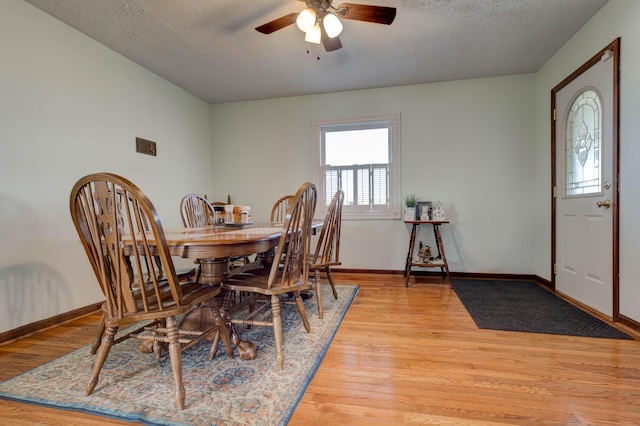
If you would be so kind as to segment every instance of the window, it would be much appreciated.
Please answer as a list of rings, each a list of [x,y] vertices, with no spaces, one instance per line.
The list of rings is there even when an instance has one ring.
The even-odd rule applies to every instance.
[[[317,156],[314,162],[316,171],[315,176],[319,192],[317,209],[319,214],[323,214],[338,188],[345,192],[343,219],[400,219],[401,204],[400,195],[400,114],[389,115],[351,119],[315,121],[313,125],[314,135],[314,151]]]
[[[565,179],[565,191],[567,196],[577,196],[601,193],[601,134],[602,124],[601,103],[599,95],[593,89],[587,89],[579,94],[574,100],[568,112],[565,130],[565,168],[566,172]]]

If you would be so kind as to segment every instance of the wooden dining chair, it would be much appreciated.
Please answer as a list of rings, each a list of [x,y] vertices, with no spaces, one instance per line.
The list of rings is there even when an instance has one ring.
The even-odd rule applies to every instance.
[[[336,266],[341,264],[339,255],[342,212],[344,200],[344,191],[338,190],[335,194],[331,202],[325,217],[324,222],[316,246],[315,251],[311,259],[311,264],[310,268],[314,271],[315,277],[315,288],[317,299],[319,317],[323,319],[322,290],[320,276],[321,269],[326,273],[328,281],[331,287],[334,298],[337,299],[337,294],[331,271],[331,266]]]
[[[311,183],[304,183],[290,201],[289,208],[276,249],[274,259],[280,259],[280,262],[275,261],[268,267],[251,271],[251,274],[236,275],[222,282],[222,286],[225,290],[246,292],[269,297],[269,302],[254,310],[249,310],[249,314],[245,318],[231,317],[232,324],[241,324],[249,326],[271,326],[273,330],[276,346],[276,358],[279,370],[284,368],[284,359],[280,295],[293,293],[297,308],[301,316],[306,331],[310,333],[310,326],[301,296],[300,291],[312,289],[312,285],[309,279],[309,264],[307,257],[310,250],[310,238],[312,230],[312,221],[315,210],[317,193],[315,185]]]
[[[183,197],[180,203],[181,218],[185,227],[202,227],[214,225],[214,210],[212,205],[205,197],[195,193],[191,193]]]
[[[271,211],[270,218],[270,222],[284,222],[285,220],[289,205],[290,202],[294,195],[284,195],[277,200],[274,204]]]
[[[294,195],[284,195],[277,200],[273,205],[270,217],[271,222],[285,222],[286,216],[290,202]],[[312,291],[302,291],[301,295],[303,299],[308,299],[312,297]]]
[[[231,197],[229,193],[227,196],[227,200],[225,201],[209,201],[211,205],[218,205],[223,206],[228,204],[232,204]],[[204,198],[208,200],[209,200],[206,194],[204,194]]]
[[[285,221],[288,208],[290,202],[294,195],[289,194],[281,197],[275,202],[272,208],[270,216],[270,221],[279,223]],[[254,293],[250,293],[252,294],[248,294],[249,298],[249,308],[252,312],[255,308],[257,299],[264,300],[265,296]],[[274,252],[270,251],[269,256]],[[244,292],[240,292],[241,295],[244,295]],[[247,328],[250,328],[250,325],[247,325]],[[293,292],[289,294],[293,296]],[[303,292],[303,294],[303,300],[305,297]]]
[[[83,177],[74,185],[70,197],[70,210],[73,221],[101,289],[106,299],[102,306],[105,330],[85,392],[89,396],[97,384],[102,368],[113,346],[129,338],[138,338],[160,359],[163,347],[167,346],[174,383],[176,404],[179,409],[183,409],[185,402],[185,390],[183,386],[181,352],[219,329],[229,357],[233,357],[233,352],[216,297],[222,291],[219,287],[179,281],[158,215],[152,203],[136,185],[124,178],[110,173],[98,173]],[[202,332],[186,331],[179,328],[177,317],[204,303],[210,304],[215,326]],[[120,336],[115,335],[122,326],[143,321],[141,326]],[[155,255],[161,264],[148,260]],[[164,273],[164,277],[160,278],[159,267]]]

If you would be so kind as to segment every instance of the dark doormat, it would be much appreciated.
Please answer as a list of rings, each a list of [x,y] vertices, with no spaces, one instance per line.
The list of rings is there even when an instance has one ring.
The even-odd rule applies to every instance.
[[[453,279],[452,283],[454,290],[478,327],[482,329],[488,329],[592,337],[626,339],[634,338],[564,300],[551,292],[530,281],[512,281]]]

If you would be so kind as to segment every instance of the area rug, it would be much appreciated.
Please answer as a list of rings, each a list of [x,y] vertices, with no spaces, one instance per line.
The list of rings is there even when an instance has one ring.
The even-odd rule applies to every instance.
[[[285,425],[298,404],[324,356],[342,320],[358,290],[358,286],[336,285],[338,300],[334,299],[329,288],[323,290],[324,320],[319,320],[317,312],[316,297],[306,300],[305,305],[312,332],[306,333],[294,304],[282,304],[285,363],[283,371],[277,369],[272,327],[237,327],[243,339],[257,344],[258,357],[254,360],[228,359],[221,346],[213,361],[208,360],[209,344],[203,342],[183,353],[183,379],[186,391],[185,410],[176,410],[172,376],[168,355],[157,361],[153,355],[142,353],[139,349],[140,342],[135,338],[124,341],[112,349],[102,370],[98,384],[90,396],[84,396],[84,388],[90,376],[94,356],[89,354],[89,345],[0,384],[0,398],[64,409],[78,411],[146,424],[179,425]]]
[[[454,290],[478,327],[482,329],[489,329],[578,336],[625,339],[632,339],[630,336],[571,304],[549,291],[532,282],[526,281],[510,281],[454,279],[452,282]]]

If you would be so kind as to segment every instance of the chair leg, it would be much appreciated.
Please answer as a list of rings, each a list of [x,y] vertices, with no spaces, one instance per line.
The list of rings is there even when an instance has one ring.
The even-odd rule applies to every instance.
[[[328,279],[329,282],[332,289],[332,292],[335,299],[339,298],[338,297],[337,293],[333,279],[330,268],[328,265],[326,268],[326,272]]]
[[[166,320],[167,334],[167,339],[169,343],[169,350],[170,362],[174,380],[176,403],[177,408],[181,410],[184,409],[185,397],[185,390],[183,385],[182,372],[181,349],[181,345],[178,340],[179,339],[178,324],[175,317],[168,317]]]
[[[162,343],[160,339],[154,339],[152,345],[152,350],[155,356],[158,361],[161,357],[162,353]],[[166,322],[164,319],[159,321],[158,322],[156,326],[158,328],[165,328],[166,326]],[[157,335],[158,333],[154,331],[153,330],[152,335]]]
[[[85,395],[90,395],[99,381],[99,375],[114,342],[114,337],[118,329],[117,327],[108,327],[105,331],[102,341],[99,347],[99,351],[93,366],[92,375],[85,389]]]
[[[276,345],[276,357],[277,363],[279,370],[282,370],[284,366],[283,337],[282,334],[282,323],[280,301],[278,295],[272,295],[271,298],[272,318],[274,337]]]
[[[307,317],[306,312],[302,298],[299,291],[294,292],[295,298],[295,302],[302,319],[304,327],[307,333],[311,332],[310,325],[310,324]]]
[[[315,278],[315,286],[318,308],[318,315],[320,319],[323,319],[323,314],[324,312],[322,300],[322,286],[320,276],[320,272],[319,268],[314,270]]]
[[[157,268],[158,270],[158,274],[157,279],[162,279],[164,274],[162,261],[161,260],[160,256],[154,256],[154,260]]]
[[[92,344],[90,350],[91,355],[95,354],[100,346],[103,337],[105,332],[105,320],[106,316],[104,312],[103,311],[98,328],[98,332],[96,338]]]
[[[196,262],[198,265],[196,268],[194,280],[194,282],[199,282],[201,274],[201,265],[198,259]]]
[[[256,307],[256,296],[254,293],[250,293],[248,297],[249,297],[249,303],[248,314],[250,315],[255,311]],[[246,326],[247,329],[250,329],[252,325],[248,324]]]

